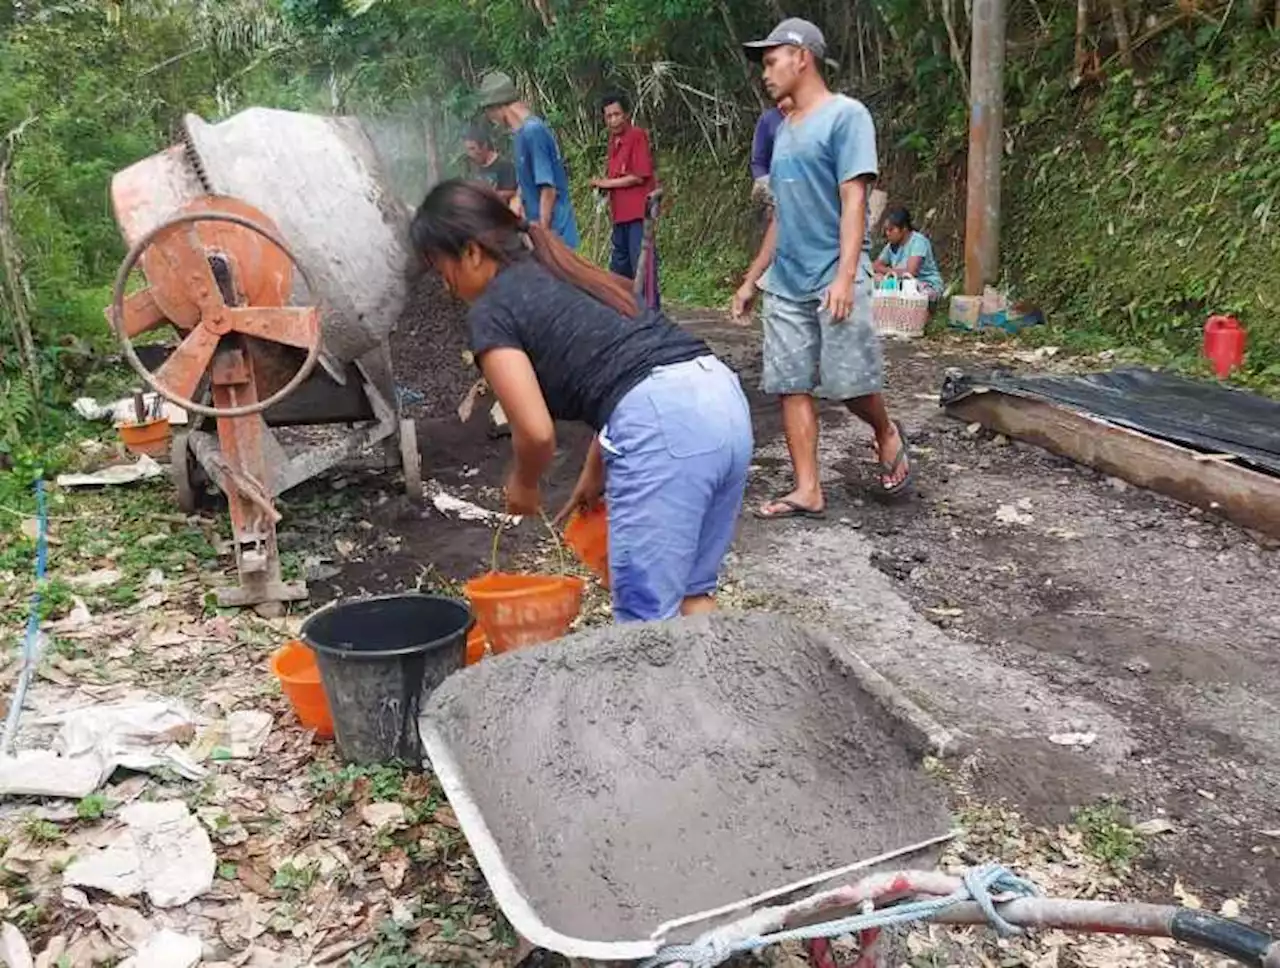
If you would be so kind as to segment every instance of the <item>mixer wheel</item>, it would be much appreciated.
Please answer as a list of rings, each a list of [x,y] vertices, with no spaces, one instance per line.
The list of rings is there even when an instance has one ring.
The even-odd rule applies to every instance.
[[[399,441],[401,460],[405,483],[405,493],[412,501],[419,502],[424,498],[424,489],[421,464],[421,457],[418,445],[415,420],[409,418],[402,418],[399,425]]]
[[[171,446],[171,471],[177,494],[177,501],[180,509],[188,514],[195,513],[199,508],[201,491],[196,482],[195,460],[188,443],[188,434],[178,433],[173,436]]]

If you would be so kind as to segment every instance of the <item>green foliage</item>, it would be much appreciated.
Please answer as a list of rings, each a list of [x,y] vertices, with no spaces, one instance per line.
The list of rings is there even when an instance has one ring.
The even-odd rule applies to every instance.
[[[754,237],[744,154],[760,105],[756,75],[742,63],[737,43],[772,26],[778,7],[772,0],[435,0],[139,0],[75,0],[0,6],[0,136],[29,121],[13,148],[8,194],[30,301],[44,399],[37,400],[12,344],[10,320],[0,318],[0,470],[0,503],[26,511],[32,476],[53,472],[65,456],[67,400],[93,385],[112,342],[101,314],[124,247],[108,201],[112,174],[172,144],[187,112],[216,121],[250,104],[356,114],[419,134],[424,121],[436,133],[445,170],[457,156],[457,127],[474,117],[473,85],[485,69],[507,69],[557,129],[569,162],[586,254],[599,256],[608,226],[597,227],[586,181],[605,165],[597,98],[608,88],[632,93],[638,120],[651,129],[667,198],[659,240],[664,295],[673,303],[724,305],[751,253]],[[1181,22],[1174,0],[1127,0],[1135,25],[1160,23],[1132,71],[1120,71],[1101,16],[1090,30],[1104,74],[1073,87],[1074,5],[1011,0],[1003,249],[1009,280],[1075,342],[1136,347],[1147,356],[1190,365],[1205,315],[1236,311],[1250,330],[1250,354],[1241,380],[1253,386],[1280,387],[1280,119],[1280,55],[1276,36],[1247,26],[1226,0],[1200,5],[1215,16]],[[859,4],[812,0],[796,11],[822,24],[841,67],[830,75],[836,87],[867,99],[877,118],[885,184],[916,211],[961,209],[967,120],[963,65],[968,42],[964,5],[885,0]],[[411,158],[409,183],[421,184],[421,159]],[[951,9],[957,50],[942,18]]]
[[[399,801],[404,791],[407,768],[403,763],[394,763],[366,766],[351,764],[335,769],[319,764],[313,764],[309,777],[309,786],[316,796],[342,806],[351,803],[355,797],[355,787],[358,782],[368,784],[368,796],[375,801]]]
[[[1045,125],[1026,140],[1009,167],[1005,256],[1022,292],[1046,305],[1052,317],[1076,329],[1101,333],[1117,343],[1143,348],[1165,359],[1195,361],[1204,320],[1213,313],[1236,313],[1250,332],[1245,382],[1280,385],[1280,171],[1280,125],[1273,106],[1280,101],[1280,48],[1247,36],[1232,43],[1221,57],[1201,61],[1183,73],[1159,70],[1142,79],[1128,72],[1110,81],[1070,133]],[[1171,58],[1184,66],[1182,46],[1174,44]]]
[[[320,870],[318,863],[309,862],[298,865],[286,862],[277,869],[273,877],[272,886],[286,895],[298,896],[307,893],[319,878]]]
[[[1079,810],[1074,814],[1073,824],[1081,833],[1085,849],[1097,859],[1118,872],[1126,871],[1142,849],[1142,840],[1129,822],[1124,810],[1113,802],[1105,801]]]
[[[83,798],[76,804],[76,813],[78,818],[82,820],[96,820],[104,817],[112,805],[110,800],[105,795],[94,793]]]
[[[388,919],[382,922],[368,952],[352,954],[348,963],[351,968],[426,968],[429,963],[412,953],[412,939],[407,930],[392,920]]]
[[[61,829],[56,823],[33,816],[29,816],[23,823],[23,832],[27,840],[34,845],[49,845],[62,842],[63,836]]]

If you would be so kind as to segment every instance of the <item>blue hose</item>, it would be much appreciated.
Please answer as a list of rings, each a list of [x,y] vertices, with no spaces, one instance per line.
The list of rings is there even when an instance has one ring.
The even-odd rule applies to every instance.
[[[3,735],[0,739],[0,757],[9,755],[12,742],[16,732],[26,694],[40,658],[40,609],[46,576],[48,553],[48,521],[43,479],[38,479],[35,484],[37,506],[36,569],[36,582],[32,596],[23,649],[23,664],[15,692],[4,724]]]

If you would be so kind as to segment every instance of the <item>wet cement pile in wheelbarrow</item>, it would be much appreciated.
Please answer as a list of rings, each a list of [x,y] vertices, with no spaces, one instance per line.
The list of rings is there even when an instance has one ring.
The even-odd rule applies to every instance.
[[[702,911],[945,833],[949,825],[943,795],[920,770],[909,731],[866,694],[829,640],[784,617],[756,614],[599,629],[491,660],[446,681],[423,712],[423,733],[443,743],[498,845],[509,872],[542,922],[567,936],[590,940],[640,940],[666,920]]]

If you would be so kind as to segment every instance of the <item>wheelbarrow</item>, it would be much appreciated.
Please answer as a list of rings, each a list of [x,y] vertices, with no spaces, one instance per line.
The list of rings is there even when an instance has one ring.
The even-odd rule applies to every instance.
[[[782,941],[806,942],[813,968],[836,968],[829,939],[851,935],[859,941],[858,968],[880,965],[884,927],[916,921],[991,925],[1007,933],[1029,928],[1167,936],[1265,968],[1280,968],[1280,945],[1246,925],[1197,911],[1155,905],[1048,899],[1002,867],[980,868],[960,878],[935,870],[951,830],[943,791],[920,766],[924,754],[946,752],[955,739],[848,648],[793,620],[757,612],[599,629],[480,664],[446,680],[424,708],[419,726],[425,751],[501,909],[526,944],[572,958],[705,968]]]

